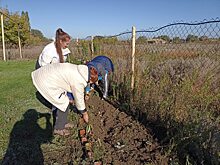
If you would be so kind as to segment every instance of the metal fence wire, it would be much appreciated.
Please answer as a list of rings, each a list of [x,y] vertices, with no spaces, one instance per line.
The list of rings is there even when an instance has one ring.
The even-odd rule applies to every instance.
[[[219,42],[220,40],[220,20],[214,20],[212,21],[206,21],[198,23],[176,23],[164,26],[158,29],[154,30],[147,30],[137,31],[137,40],[136,47],[138,52],[137,55],[148,54],[156,55],[160,55],[164,57],[178,57],[187,58],[191,57],[191,58],[200,56],[207,57],[219,58],[220,52]]]
[[[174,23],[158,28],[152,28],[148,30],[137,30],[136,33],[135,56],[135,70],[140,73],[144,72],[150,68],[150,74],[155,78],[155,82],[159,80],[159,76],[164,74],[165,72],[171,76],[172,81],[177,81],[177,76],[180,81],[188,73],[192,73],[196,70],[200,70],[201,77],[209,73],[219,74],[220,50],[220,19],[217,18],[209,21],[205,20],[201,22],[187,23],[182,22]],[[94,53],[88,50],[92,48],[88,48],[87,57],[92,58],[93,55],[105,54],[111,56],[116,64],[116,68],[118,68],[127,75],[131,67],[131,45],[132,31],[126,32],[111,36],[94,36],[92,41],[90,38],[89,42],[90,46],[93,45]]]
[[[218,19],[211,21],[206,21],[195,23],[175,23],[164,26],[159,28],[155,30],[140,30],[136,31],[136,56],[140,56],[148,54],[157,55],[161,55],[165,57],[187,57],[206,56],[219,57],[220,51],[219,45],[220,37],[220,20]],[[102,38],[110,38],[117,37],[117,41],[126,48],[126,53],[131,54],[128,47],[124,46],[130,44],[131,40],[130,40],[132,32],[125,32],[117,35],[111,36],[106,36]],[[98,53],[108,52],[109,50],[105,47],[107,43],[103,43],[105,44],[100,45],[101,49]],[[114,50],[111,42],[107,47],[117,52],[122,49],[120,47],[114,47]]]
[[[220,79],[219,71],[220,61],[220,20],[213,20],[211,21],[206,21],[195,23],[176,23],[164,26],[155,30],[147,30],[137,31],[136,49],[137,65],[137,70],[146,70],[146,67],[152,66],[150,71],[150,75],[156,80],[154,81],[159,81],[164,74],[168,74],[172,82],[178,83],[186,77],[192,77],[192,74],[196,72],[199,74],[199,81],[203,81],[208,75],[210,76],[217,77],[214,79]]]
[[[177,144],[187,144],[187,138],[191,139],[198,138],[201,146],[211,146],[208,152],[219,151],[219,149],[214,141],[219,142],[219,133],[220,85],[220,20],[218,18],[214,20],[191,23],[184,23],[182,22],[170,24],[156,29],[144,30],[136,30],[135,55],[135,87],[133,91],[130,87],[132,71],[131,73],[132,49],[132,32],[127,32],[112,36],[94,38],[93,43],[97,47],[91,56],[103,54],[111,57],[115,66],[115,75],[113,79],[116,84],[117,89],[113,90],[113,94],[119,102],[120,106],[127,112],[143,123],[146,122],[159,123],[165,125],[169,138],[174,139]],[[210,141],[206,136],[207,132],[210,132]],[[202,157],[200,162],[204,161]]]

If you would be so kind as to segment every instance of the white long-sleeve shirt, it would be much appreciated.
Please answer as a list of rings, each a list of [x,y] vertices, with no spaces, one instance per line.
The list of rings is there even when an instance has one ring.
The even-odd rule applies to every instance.
[[[67,95],[67,92],[72,92],[75,100],[76,106],[78,110],[84,110],[85,108],[84,95],[84,90],[87,85],[89,70],[88,72],[88,67],[85,65],[78,65],[67,63],[56,63],[58,64],[47,65],[36,70],[32,72],[32,80],[34,85],[44,98],[50,102],[53,105],[62,111],[66,111],[67,108],[69,104],[69,99]]]
[[[47,65],[47,64],[58,63],[60,62],[59,56],[56,50],[55,43],[53,42],[45,46],[39,57],[38,62],[41,67]],[[67,48],[63,49],[62,48],[62,52],[64,56],[64,61],[66,61],[67,57],[67,56],[70,52],[71,51]]]

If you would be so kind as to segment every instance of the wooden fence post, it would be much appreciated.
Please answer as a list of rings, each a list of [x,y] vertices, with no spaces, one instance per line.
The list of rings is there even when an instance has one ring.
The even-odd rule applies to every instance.
[[[136,29],[133,25],[132,30],[132,64],[131,79],[131,90],[133,93],[134,87],[134,81],[135,77],[134,79],[135,74],[134,76],[135,64],[135,47],[136,33]]]
[[[3,58],[5,62],[6,60],[5,47],[4,34],[4,29],[3,18],[3,14],[1,14],[1,24],[2,34],[2,38],[3,52]]]
[[[20,36],[19,29],[18,30],[18,39],[19,49],[20,57],[22,60],[22,56],[21,45]]]
[[[94,43],[93,42],[94,38],[95,37],[91,36],[91,56],[93,59],[94,53]]]

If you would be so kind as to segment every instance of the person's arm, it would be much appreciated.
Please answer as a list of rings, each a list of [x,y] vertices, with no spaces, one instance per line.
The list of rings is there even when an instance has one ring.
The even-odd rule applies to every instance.
[[[88,83],[85,89],[85,99],[86,101],[90,99],[89,98],[91,94],[92,91],[93,93],[95,86],[94,88],[95,84],[92,84]]]
[[[77,86],[71,86],[73,95],[74,96],[76,108],[77,108],[80,114],[82,114],[83,118],[86,123],[88,123],[88,121],[89,119],[87,110],[85,106],[84,95],[84,89],[83,85],[78,85],[80,86],[75,87]]]
[[[108,72],[106,71],[104,78],[104,88],[103,97],[105,100],[108,96],[109,80],[108,82]]]
[[[86,110],[84,113],[81,113],[83,118],[86,123],[88,123],[89,120],[88,113]]]
[[[50,64],[59,63],[59,59],[57,57],[53,57],[50,62]]]
[[[63,50],[62,48],[62,53],[64,57],[64,62],[71,62],[70,61],[70,56],[69,56],[71,52],[69,49],[70,48],[64,48]],[[68,60],[69,58],[69,61]]]
[[[88,83],[85,89],[85,100],[88,101],[89,99],[91,87],[90,88],[90,83]]]
[[[53,53],[57,52],[55,50],[55,46],[51,46],[52,43],[51,43],[46,46],[44,48],[40,55],[39,60],[39,62],[40,66],[44,66],[50,64],[51,64],[52,61],[54,57],[55,57],[57,56]]]
[[[90,83],[88,83],[85,89],[85,93],[88,94],[90,92],[91,88]]]
[[[79,111],[82,116],[82,117],[87,124],[89,119],[88,113],[86,108],[83,110],[79,110]]]

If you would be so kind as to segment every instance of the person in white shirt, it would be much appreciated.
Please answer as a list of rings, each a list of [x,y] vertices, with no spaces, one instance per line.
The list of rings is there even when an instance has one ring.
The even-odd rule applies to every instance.
[[[36,88],[44,98],[57,108],[57,114],[54,129],[54,134],[65,135],[69,135],[70,133],[68,129],[66,129],[66,124],[68,124],[67,117],[68,112],[69,108],[69,99],[66,92],[72,92],[74,96],[75,103],[77,110],[81,113],[84,120],[87,124],[89,119],[85,104],[84,97],[84,90],[88,83],[95,83],[98,79],[98,73],[94,67],[89,68],[88,66],[84,65],[77,65],[69,63],[58,63],[51,65],[47,65],[36,70],[31,73],[33,83]]]
[[[45,46],[38,59],[35,66],[35,69],[37,69],[41,67],[49,64],[58,63],[63,63],[66,61],[67,57],[70,52],[70,51],[68,48],[69,42],[70,44],[71,37],[65,32],[60,28],[56,30],[56,36],[55,41],[52,42]]]
[[[55,41],[45,46],[38,59],[35,66],[35,69],[37,69],[43,66],[45,66],[49,64],[59,63],[63,63],[67,61],[67,58],[68,56],[71,52],[68,47],[69,44],[71,39],[70,35],[65,32],[60,28],[59,27],[56,31],[56,34]],[[69,99],[70,99],[70,103],[73,103],[74,98],[73,97],[72,93],[68,93]],[[56,109],[56,107],[52,107],[52,111]]]

